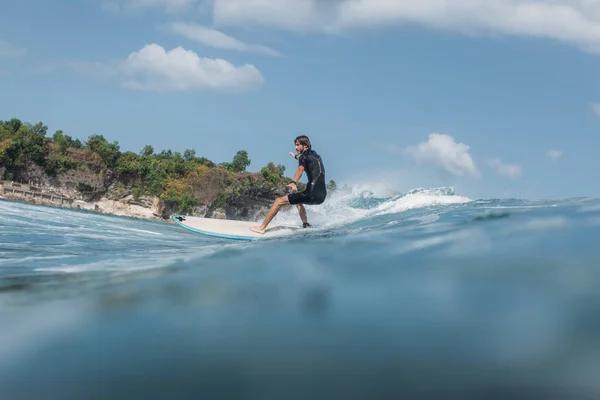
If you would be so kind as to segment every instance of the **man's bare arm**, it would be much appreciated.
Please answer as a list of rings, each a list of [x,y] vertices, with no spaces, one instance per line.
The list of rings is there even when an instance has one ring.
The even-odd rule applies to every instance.
[[[297,183],[300,178],[301,177],[304,170],[304,168],[303,166],[299,166],[297,169],[293,179],[293,181]]]

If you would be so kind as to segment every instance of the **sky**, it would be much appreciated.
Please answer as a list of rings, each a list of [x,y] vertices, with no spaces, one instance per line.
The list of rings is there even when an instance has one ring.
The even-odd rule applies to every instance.
[[[251,161],[248,171],[256,172],[269,162],[286,165],[286,175],[292,176],[298,162],[289,156],[296,135],[307,134],[325,163],[327,179],[352,186],[360,185],[391,191],[453,186],[458,194],[475,199],[506,198],[548,199],[600,195],[598,180],[583,178],[600,169],[600,138],[600,3],[583,0],[464,0],[453,2],[442,0],[156,0],[21,0],[4,3],[0,19],[0,119],[16,118],[33,123],[43,121],[52,135],[57,129],[82,140],[96,133],[119,143],[121,150],[139,152],[145,145],[182,152],[189,147],[215,162],[230,161],[238,150],[247,150]]]

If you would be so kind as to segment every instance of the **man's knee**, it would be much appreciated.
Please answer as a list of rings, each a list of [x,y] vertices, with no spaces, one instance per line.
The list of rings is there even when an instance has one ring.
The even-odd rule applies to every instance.
[[[323,193],[319,193],[315,195],[313,200],[315,205],[319,205],[323,203],[325,201],[326,197],[326,193],[325,192]]]
[[[275,200],[275,204],[279,207],[283,206],[284,205],[289,204],[289,202],[286,196],[281,196],[283,197],[280,197]]]

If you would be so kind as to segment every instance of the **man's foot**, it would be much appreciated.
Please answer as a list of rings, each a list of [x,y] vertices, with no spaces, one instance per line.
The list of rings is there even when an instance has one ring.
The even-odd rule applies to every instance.
[[[263,229],[259,226],[254,226],[250,227],[251,232],[252,231],[260,234],[264,234],[265,233],[265,229]]]
[[[308,223],[303,223],[303,228],[311,227],[312,226]]]

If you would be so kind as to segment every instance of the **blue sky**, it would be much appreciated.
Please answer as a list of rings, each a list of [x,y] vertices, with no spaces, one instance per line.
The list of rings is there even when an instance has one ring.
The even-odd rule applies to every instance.
[[[398,191],[419,187],[455,186],[458,194],[476,198],[524,197],[529,199],[600,195],[596,181],[583,178],[599,168],[600,79],[600,5],[578,0],[537,1],[512,0],[464,1],[448,7],[440,0],[403,1],[363,0],[277,0],[80,0],[22,0],[3,5],[0,22],[0,120],[15,117],[34,123],[43,120],[51,133],[59,129],[82,140],[97,132],[120,144],[122,150],[140,151],[146,143],[157,149],[181,151],[189,147],[215,162],[229,161],[240,148],[248,151],[252,162],[248,170],[257,171],[269,161],[286,165],[289,176],[298,164],[289,156],[295,135],[307,133],[326,164],[328,178],[343,184],[371,183]]]

